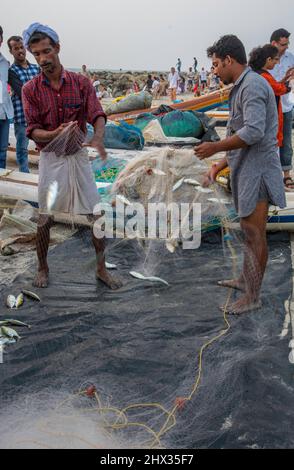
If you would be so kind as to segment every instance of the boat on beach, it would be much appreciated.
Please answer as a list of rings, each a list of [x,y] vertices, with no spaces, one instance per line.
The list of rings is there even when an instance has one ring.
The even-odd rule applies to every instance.
[[[0,196],[6,198],[17,201],[22,200],[29,201],[34,203],[38,203],[38,174],[29,174],[21,173],[15,170],[0,170]],[[276,231],[283,231],[294,232],[294,193],[286,193],[287,206],[284,210],[273,206],[269,208],[269,215],[267,227],[267,231],[271,232]],[[103,192],[104,189],[109,189],[112,184],[110,183],[98,181],[96,184],[98,192]],[[56,219],[56,221],[67,222],[70,216],[65,216],[64,214],[60,214]],[[235,228],[240,225],[237,222],[231,225]],[[84,221],[82,220],[79,222],[84,226]],[[219,224],[215,224],[215,228],[218,228]]]
[[[230,88],[225,88],[190,100],[175,104],[171,104],[170,107],[175,110],[186,111],[192,111],[205,112],[224,106],[228,101],[230,92]],[[135,110],[118,114],[113,114],[108,116],[108,119],[115,121],[125,121],[129,124],[132,124],[137,118],[140,114],[147,113],[152,113],[157,111],[158,107],[154,108]]]

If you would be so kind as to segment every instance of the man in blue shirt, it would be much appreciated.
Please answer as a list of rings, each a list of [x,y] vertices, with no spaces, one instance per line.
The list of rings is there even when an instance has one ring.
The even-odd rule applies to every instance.
[[[16,153],[19,170],[25,173],[29,173],[28,158],[28,147],[29,141],[26,135],[26,123],[23,108],[21,94],[23,85],[40,73],[40,68],[36,65],[30,64],[26,59],[26,50],[23,44],[23,39],[19,36],[12,36],[8,41],[8,45],[10,52],[14,58],[14,62],[9,71],[9,83],[13,91],[12,100],[14,111],[14,125],[16,141]]]
[[[9,63],[4,56],[0,52],[0,169],[6,169],[6,161],[9,138],[9,133],[10,121],[13,117],[13,107],[7,86],[8,82],[8,77]],[[3,42],[3,30],[0,25],[0,48]]]

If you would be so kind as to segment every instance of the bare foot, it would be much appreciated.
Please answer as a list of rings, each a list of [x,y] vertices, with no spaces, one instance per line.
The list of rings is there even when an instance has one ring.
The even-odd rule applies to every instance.
[[[247,297],[249,296],[244,296],[234,303],[230,305],[221,307],[221,309],[224,313],[224,311],[229,315],[233,315],[238,316],[244,314],[249,313],[253,311],[258,310],[263,307],[262,306],[262,302],[258,300],[256,301],[251,301],[253,300]]]
[[[37,274],[35,279],[33,283],[33,286],[39,288],[46,288],[48,287],[49,275],[49,271],[45,270],[39,270]]]
[[[230,280],[220,281],[216,284],[221,287],[233,289],[245,292],[245,284],[242,278],[238,279]]]
[[[106,269],[101,269],[103,270],[97,270],[96,276],[98,280],[102,282],[108,287],[113,290],[117,290],[121,288],[123,286],[122,282],[118,279],[112,276],[108,273]]]

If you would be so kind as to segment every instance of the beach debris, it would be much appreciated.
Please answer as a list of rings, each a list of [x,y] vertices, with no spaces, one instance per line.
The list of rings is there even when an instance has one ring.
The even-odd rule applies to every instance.
[[[110,270],[114,270],[118,268],[117,267],[116,265],[105,262],[106,269]]]
[[[15,308],[18,309],[24,304],[24,295],[21,293],[16,299]]]
[[[13,329],[5,326],[2,326],[0,330],[0,337],[5,337],[11,339],[16,339],[16,340],[20,339],[20,337],[17,332]]]
[[[135,278],[144,281],[152,282],[157,283],[155,282],[161,283],[167,286],[169,286],[169,284],[164,280],[158,277],[148,277],[136,272],[130,272],[130,275]]]
[[[165,174],[162,170],[155,168],[156,169],[152,169],[152,172],[157,176],[167,176],[166,173]]]
[[[14,309],[16,305],[16,297],[12,295],[9,295],[7,298],[6,303],[7,307],[11,309]]]
[[[130,202],[125,196],[121,195],[117,195],[116,198],[121,201],[124,205],[130,206],[131,204]]]
[[[186,179],[185,178],[184,183],[190,185],[197,187],[200,187],[201,185],[197,180],[193,179]]]
[[[12,319],[8,319],[6,320],[0,321],[0,327],[5,326],[12,326],[16,327],[16,326],[20,327],[24,327],[30,329],[31,327],[31,326],[27,324],[17,320]]]
[[[206,194],[210,194],[214,193],[214,191],[208,188],[198,187],[197,186],[196,191],[198,191],[200,193]]]
[[[22,292],[22,294],[26,297],[36,301],[41,302],[41,300],[39,296],[33,292],[23,289]]]
[[[55,181],[54,182],[50,184],[47,195],[47,209],[50,213],[52,209],[56,201],[56,200],[58,193],[58,183],[59,182]]]
[[[179,180],[174,186],[172,191],[174,192],[178,190],[183,184],[185,180],[185,178],[183,178]]]

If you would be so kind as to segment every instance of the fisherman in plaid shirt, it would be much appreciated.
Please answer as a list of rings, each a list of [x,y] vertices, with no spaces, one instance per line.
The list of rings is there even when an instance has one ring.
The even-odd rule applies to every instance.
[[[26,124],[21,95],[23,85],[40,73],[40,69],[37,65],[31,64],[26,60],[26,50],[23,44],[22,36],[12,36],[8,41],[8,45],[10,52],[14,58],[14,64],[10,67],[9,74],[9,83],[13,91],[12,97],[12,101],[14,109],[14,126],[16,141],[16,153],[19,170],[25,173],[29,173],[28,158],[28,148],[29,140],[26,135]]]

